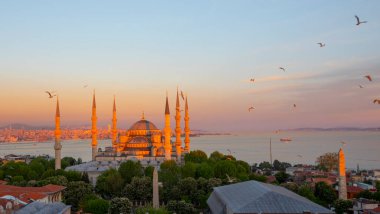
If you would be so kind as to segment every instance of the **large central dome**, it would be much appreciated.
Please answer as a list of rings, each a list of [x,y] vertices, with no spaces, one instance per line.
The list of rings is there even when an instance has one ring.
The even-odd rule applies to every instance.
[[[138,121],[132,125],[129,129],[130,130],[159,130],[153,123],[147,120],[143,119],[143,120]]]

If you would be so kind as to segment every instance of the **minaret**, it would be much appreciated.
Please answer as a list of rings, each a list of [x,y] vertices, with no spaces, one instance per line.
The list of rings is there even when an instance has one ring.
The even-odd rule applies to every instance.
[[[117,122],[116,111],[116,107],[115,96],[114,98],[113,109],[112,126],[112,146],[115,152],[117,151]]]
[[[157,168],[155,167],[154,166],[153,177],[153,208],[159,208],[159,194],[158,177]]]
[[[170,113],[168,101],[168,97],[166,94],[166,99],[165,116],[165,126],[164,131],[165,141],[164,145],[165,151],[165,158],[166,160],[170,160],[171,158],[171,149],[172,151],[171,144],[171,135],[170,118]]]
[[[340,148],[339,153],[339,163],[338,168],[339,172],[339,188],[338,186],[339,194],[339,199],[347,200],[347,185],[346,180],[345,163],[345,158],[344,153],[342,148]]]
[[[181,132],[180,121],[181,117],[180,112],[180,104],[178,90],[178,86],[177,88],[176,106],[176,113],[175,117],[176,123],[176,130],[175,128],[176,136],[176,142],[175,140],[176,151],[177,161],[180,161],[181,159],[181,143],[182,145],[181,138]]]
[[[189,119],[188,102],[187,97],[186,95],[185,108],[185,118],[184,116],[185,126],[184,130],[185,134],[185,141],[184,139],[185,145],[185,152],[189,152],[190,150],[190,134],[189,121],[190,117]]]
[[[95,94],[95,90],[93,95],[92,112],[92,118],[91,116],[92,123],[92,127],[91,131],[92,135],[92,160],[94,161],[97,154],[97,128],[96,124],[97,120],[96,113],[96,105]]]
[[[56,112],[55,123],[55,143],[54,147],[55,151],[55,170],[61,169],[61,150],[62,146],[60,142],[61,133],[60,126],[60,116],[59,101],[57,96]]]

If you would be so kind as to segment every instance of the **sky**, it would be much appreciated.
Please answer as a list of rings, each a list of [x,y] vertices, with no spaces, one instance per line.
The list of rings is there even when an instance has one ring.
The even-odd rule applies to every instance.
[[[288,129],[304,127],[379,127],[380,106],[371,102],[380,97],[380,1],[372,0],[364,1],[250,1],[246,0],[226,1],[217,0],[159,1],[152,0],[130,1],[72,0],[60,1],[28,0],[0,1],[0,127],[12,123],[22,123],[32,125],[54,125],[55,99],[49,99],[45,91],[55,91],[59,96],[61,108],[61,122],[63,127],[72,127],[90,124],[92,92],[96,93],[99,126],[106,126],[111,123],[113,95],[117,98],[118,128],[127,129],[145,113],[146,118],[162,129],[164,120],[165,96],[168,91],[173,125],[174,121],[176,87],[188,95],[191,128],[212,131],[247,131]],[[369,23],[356,26],[355,14]],[[372,75],[373,82],[364,79],[365,75]],[[326,47],[320,48],[318,42],[326,43]],[[250,106],[256,107],[253,111],[247,112]],[[287,68],[284,73],[279,67]],[[255,79],[253,83],[248,80]]]

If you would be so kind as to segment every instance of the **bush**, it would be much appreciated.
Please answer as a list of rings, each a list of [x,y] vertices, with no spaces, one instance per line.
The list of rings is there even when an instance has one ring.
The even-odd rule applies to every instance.
[[[117,198],[113,198],[110,202],[110,204],[108,212],[110,214],[128,214],[131,212],[132,204],[128,198],[122,197],[115,197]]]
[[[168,211],[177,213],[178,214],[192,214],[196,213],[196,209],[194,208],[193,204],[185,202],[186,201],[174,201],[172,200],[168,202],[167,207]]]
[[[145,213],[154,214],[169,214],[168,210],[167,210],[164,208],[159,208],[157,209],[150,206],[146,207],[141,207],[136,209],[135,213],[138,214],[147,214]]]
[[[85,212],[95,214],[103,214],[108,213],[109,207],[109,202],[103,199],[93,199],[95,200],[90,200],[85,204],[84,209]]]

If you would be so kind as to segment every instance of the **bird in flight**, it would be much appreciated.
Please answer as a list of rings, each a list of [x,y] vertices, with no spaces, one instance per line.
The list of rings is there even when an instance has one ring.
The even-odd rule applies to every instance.
[[[296,104],[293,104],[293,107],[296,108],[297,107]]]
[[[365,88],[361,85],[359,85],[359,88]]]
[[[285,68],[281,67],[278,68],[282,70],[285,72]]]
[[[249,80],[253,83],[255,80],[256,79],[252,78]]]
[[[375,104],[378,103],[376,104],[380,104],[380,99],[376,99],[372,102]]]
[[[183,91],[181,91],[181,96],[183,100],[185,99]]]
[[[363,23],[367,23],[367,21],[360,21],[360,19],[359,18],[356,14],[355,17],[357,21],[356,25],[358,26]]]
[[[250,113],[252,109],[253,111],[255,108],[251,106],[251,107],[248,108],[248,110]]]
[[[88,86],[89,85],[84,85],[83,88],[87,88]]]
[[[49,96],[49,98],[52,98],[57,95],[51,93],[55,93],[53,92],[45,91],[45,94],[46,92]]]
[[[227,173],[226,175],[227,179],[229,183],[231,183],[236,182],[236,178],[231,178]]]
[[[370,81],[372,81],[372,77],[369,75],[365,75],[367,76],[363,76],[366,78]]]
[[[347,143],[342,141],[339,143],[343,145],[341,146],[345,146],[346,144]]]
[[[297,157],[302,158],[304,156],[300,155],[297,155]]]
[[[324,47],[325,47],[325,43],[316,43],[319,44],[321,48]]]

